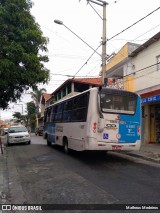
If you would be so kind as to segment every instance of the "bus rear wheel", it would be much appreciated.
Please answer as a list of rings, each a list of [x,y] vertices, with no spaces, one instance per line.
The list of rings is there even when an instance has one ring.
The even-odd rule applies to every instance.
[[[69,154],[68,141],[66,137],[64,140],[64,144],[63,142],[64,146],[64,152],[67,154]]]

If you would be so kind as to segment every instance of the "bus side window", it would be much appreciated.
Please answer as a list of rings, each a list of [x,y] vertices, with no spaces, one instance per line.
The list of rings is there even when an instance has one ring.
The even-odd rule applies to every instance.
[[[72,117],[72,100],[65,102],[64,105],[63,117],[63,121],[67,122],[71,121]]]
[[[52,123],[55,119],[55,107],[53,105],[51,112],[51,116],[50,120]]]
[[[78,97],[74,98],[73,110],[73,114],[72,119],[73,121],[77,121],[81,122],[82,121],[86,121],[87,116],[88,102],[88,97],[89,99],[88,93],[83,95],[82,95]]]
[[[63,104],[62,103],[55,106],[55,121],[59,122],[63,119],[62,118]]]
[[[47,110],[47,116],[46,119],[48,123],[50,120],[51,111],[51,107],[50,106]]]

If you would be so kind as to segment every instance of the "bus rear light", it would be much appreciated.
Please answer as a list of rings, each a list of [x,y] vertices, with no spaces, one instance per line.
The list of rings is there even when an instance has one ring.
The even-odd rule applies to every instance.
[[[97,123],[95,121],[93,124],[93,132],[96,132],[97,127]]]
[[[141,130],[140,126],[139,125],[137,131],[140,135]]]

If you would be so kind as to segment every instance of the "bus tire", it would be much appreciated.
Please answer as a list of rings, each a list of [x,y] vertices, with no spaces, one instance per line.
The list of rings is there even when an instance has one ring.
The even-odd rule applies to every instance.
[[[47,138],[47,146],[51,146],[51,142],[48,140],[48,136]]]
[[[64,138],[63,143],[64,148],[64,152],[67,154],[69,154],[68,142],[67,138]]]
[[[47,133],[44,133],[43,135],[43,139],[47,139]]]

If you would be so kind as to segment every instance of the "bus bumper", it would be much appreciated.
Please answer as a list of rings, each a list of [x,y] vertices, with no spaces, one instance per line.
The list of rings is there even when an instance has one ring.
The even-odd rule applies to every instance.
[[[116,150],[120,151],[118,150],[127,151],[136,151],[140,150],[141,145],[141,141],[139,140],[138,140],[134,143],[112,143],[100,141],[96,141],[98,140],[96,138],[88,137],[86,143],[85,149],[88,150],[101,150],[108,151],[110,150],[114,151],[112,150],[118,151]]]

